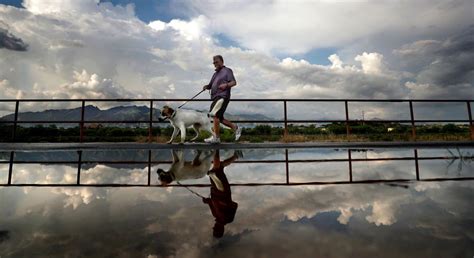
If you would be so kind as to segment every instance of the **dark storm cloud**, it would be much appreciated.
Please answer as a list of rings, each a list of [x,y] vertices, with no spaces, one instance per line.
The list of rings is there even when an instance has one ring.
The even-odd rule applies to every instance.
[[[427,80],[440,85],[449,85],[465,83],[472,83],[474,79],[474,54],[474,25],[472,25],[460,35],[457,35],[445,41],[440,49],[434,53],[438,58],[436,62],[428,67],[428,69],[420,74],[422,80],[425,75]]]
[[[9,239],[10,238],[9,235],[9,231],[5,230],[1,230],[0,233],[0,243],[1,243]]]
[[[10,33],[6,29],[0,28],[0,48],[5,48],[10,50],[19,51],[27,51],[28,47],[29,46],[25,43],[24,43],[22,39],[15,36]]]
[[[405,46],[394,52],[399,54],[409,63],[417,63],[421,65],[420,69],[416,77],[417,83],[428,83],[437,85],[440,87],[447,87],[451,85],[464,84],[472,84],[474,80],[474,53],[474,25],[470,25],[466,30],[443,41],[430,41],[428,40],[415,42]]]

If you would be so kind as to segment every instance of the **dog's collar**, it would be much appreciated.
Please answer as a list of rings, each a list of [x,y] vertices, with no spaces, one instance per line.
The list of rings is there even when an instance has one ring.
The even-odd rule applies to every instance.
[[[172,179],[172,181],[176,181],[176,176],[174,175],[175,174],[171,172],[169,173]]]
[[[170,115],[172,116],[167,117],[169,116],[165,116],[165,119],[163,120],[170,120],[175,117],[176,113],[176,110],[174,110],[172,114]]]
[[[171,119],[175,117],[176,115],[176,110],[174,110],[173,114],[168,118]]]

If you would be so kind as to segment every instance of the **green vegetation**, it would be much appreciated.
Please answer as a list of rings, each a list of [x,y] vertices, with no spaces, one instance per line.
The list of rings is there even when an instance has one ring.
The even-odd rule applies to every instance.
[[[317,141],[407,141],[412,140],[412,129],[411,125],[375,122],[368,123],[358,122],[349,124],[350,136],[346,135],[347,128],[345,123],[332,123],[320,126],[312,125],[288,125],[288,134],[284,136],[284,128],[267,125],[260,125],[250,128],[244,128],[241,141],[248,142],[281,141],[292,142]],[[31,127],[17,126],[15,142],[79,142],[80,130],[78,126],[69,128],[58,127],[54,125],[47,126],[39,125]],[[148,138],[148,128],[139,127],[131,128],[113,126],[107,127],[100,125],[85,127],[84,134],[84,142],[146,142]],[[432,125],[416,125],[416,134],[417,140],[429,141],[440,140],[470,140],[469,125],[443,124],[445,125],[436,124]],[[172,134],[172,127],[156,127],[152,128],[153,142],[166,142]],[[0,142],[12,142],[13,125],[0,125]],[[221,129],[221,140],[225,142],[232,142],[234,137],[233,133],[227,129]],[[204,138],[208,137],[209,133],[202,133],[198,140],[202,142]],[[188,140],[194,136],[192,129],[188,134]]]

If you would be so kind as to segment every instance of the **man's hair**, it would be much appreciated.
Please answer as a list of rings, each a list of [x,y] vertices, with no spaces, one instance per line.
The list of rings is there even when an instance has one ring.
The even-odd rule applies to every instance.
[[[220,55],[215,55],[213,58],[213,59],[216,58],[220,59],[223,63],[224,62],[223,57]]]

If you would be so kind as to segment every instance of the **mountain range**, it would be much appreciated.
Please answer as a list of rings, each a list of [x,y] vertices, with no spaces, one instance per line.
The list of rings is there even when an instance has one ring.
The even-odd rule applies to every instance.
[[[131,127],[135,127],[141,125],[145,125],[149,120],[149,107],[145,106],[119,106],[108,109],[101,110],[97,106],[91,105],[84,106],[84,121],[97,121],[94,123],[100,123],[100,121],[143,121],[143,123],[121,123],[107,124],[109,125]],[[81,108],[63,109],[54,109],[32,112],[18,112],[18,121],[79,121],[81,118]],[[265,115],[255,114],[234,114],[226,113],[226,118],[232,121],[243,120],[273,120]],[[7,121],[14,121],[14,114],[8,114],[0,118],[0,120]],[[78,125],[74,123],[56,123],[56,126],[61,127],[73,127]],[[158,121],[160,114],[160,109],[153,109],[153,120]],[[26,124],[20,124],[26,127],[40,124],[42,123],[30,123]],[[167,126],[167,124],[162,125]]]

